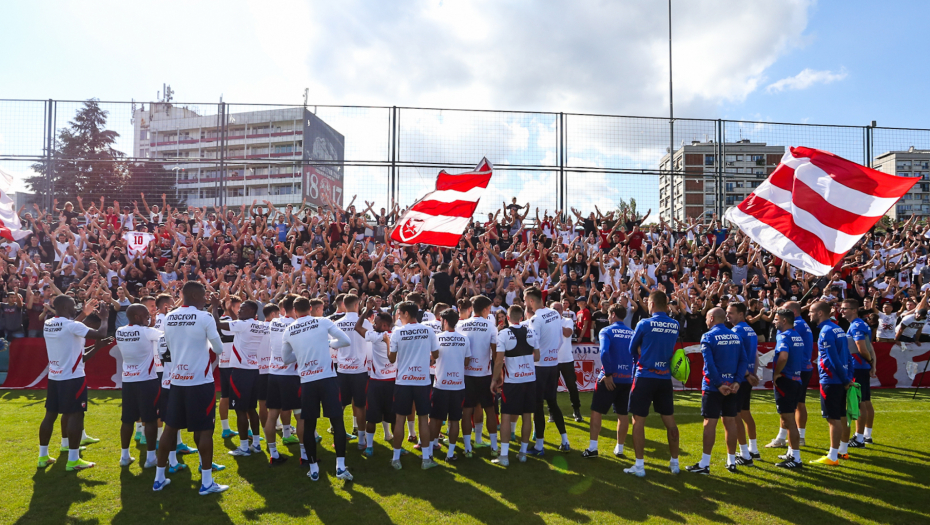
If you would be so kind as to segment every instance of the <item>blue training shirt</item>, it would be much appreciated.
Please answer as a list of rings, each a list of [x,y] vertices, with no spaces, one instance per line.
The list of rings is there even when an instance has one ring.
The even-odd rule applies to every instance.
[[[777,332],[775,351],[775,362],[777,362],[780,353],[784,352],[788,352],[787,362],[781,372],[784,376],[799,383],[801,382],[800,374],[810,362],[808,350],[803,337],[794,329]]]
[[[860,354],[855,342],[860,341],[871,341],[871,329],[862,318],[857,318],[850,323],[847,333],[849,339],[848,343],[850,352],[852,356],[854,369],[870,370],[871,366]]]
[[[837,384],[845,385],[851,381],[850,363],[851,359],[848,348],[846,332],[831,320],[827,319],[819,325],[820,332],[818,339],[819,371],[820,382],[822,385]]]
[[[652,317],[640,320],[636,327],[629,347],[634,356],[638,356],[635,373],[635,377],[646,377],[671,380],[669,364],[678,337],[679,327],[678,322],[671,318],[664,312],[657,312]]]
[[[744,321],[734,326],[733,331],[740,338],[747,363],[747,369],[750,374],[755,374],[755,368],[757,357],[758,336],[752,328]]]
[[[722,323],[716,325],[703,335],[701,339],[701,351],[704,359],[702,391],[718,392],[718,387],[726,383],[739,383],[746,373],[746,356],[743,350],[742,340]]]
[[[796,316],[794,323],[794,331],[803,339],[806,350],[806,358],[802,371],[813,371],[814,367],[813,364],[816,356],[814,348],[813,334],[808,324],[801,318]]]
[[[599,334],[600,348],[600,356],[602,368],[598,377],[598,382],[606,375],[611,375],[615,383],[631,384],[633,380],[633,368],[634,362],[630,349],[630,345],[634,332],[621,321],[619,321],[602,329]]]

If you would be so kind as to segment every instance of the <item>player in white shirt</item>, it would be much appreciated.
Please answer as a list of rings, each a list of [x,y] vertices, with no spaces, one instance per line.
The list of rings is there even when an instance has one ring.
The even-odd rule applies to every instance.
[[[270,465],[275,466],[287,460],[278,453],[276,439],[276,421],[283,412],[293,411],[294,416],[300,416],[300,380],[297,369],[297,363],[285,364],[282,355],[284,333],[289,325],[294,322],[293,304],[297,296],[288,294],[279,304],[284,314],[271,320],[269,324],[269,342],[271,359],[269,368],[268,385],[268,393],[266,403],[268,414],[264,425],[265,436],[270,458]],[[282,443],[287,444],[300,443],[299,437],[303,431],[303,420],[298,417],[297,424],[297,435],[292,435],[290,425],[284,425]],[[305,449],[301,443],[301,461],[307,461]]]
[[[228,415],[230,391],[230,386],[229,382],[232,370],[231,364],[232,346],[234,339],[234,334],[224,330],[220,332],[223,343],[223,352],[219,360],[221,395],[219,407],[219,412],[222,428],[222,438],[225,439],[237,436],[239,432],[231,430],[228,420]],[[237,296],[229,296],[223,305],[225,315],[219,320],[227,322],[238,318],[238,312],[242,302],[241,298]]]
[[[258,402],[258,410],[260,425],[263,430],[267,420],[268,411],[267,408],[267,400],[269,376],[271,356],[270,349],[270,326],[272,321],[279,316],[280,310],[278,306],[274,304],[267,304],[262,307],[263,324],[265,325],[265,333],[259,345],[258,351],[259,371],[259,376],[256,389],[256,395]]]
[[[524,312],[520,306],[514,305],[508,309],[508,318],[510,325],[499,332],[492,384],[492,391],[501,393],[501,421],[503,429],[509,428],[511,422],[522,416],[521,445],[518,460],[525,463],[532,425],[532,416],[537,404],[536,379],[537,368],[535,364],[540,358],[538,338],[532,327],[522,324]],[[509,453],[510,435],[505,431],[502,436],[500,457],[491,461],[504,467],[509,465]]]
[[[225,322],[220,321],[218,304],[214,304],[213,315],[217,322],[217,329],[234,333],[234,339],[231,349],[230,364],[231,370],[230,379],[229,406],[236,412],[240,446],[228,453],[233,456],[244,457],[261,452],[260,443],[260,420],[256,409],[259,377],[259,348],[264,337],[268,332],[268,325],[257,320],[258,305],[255,301],[249,300],[242,303],[238,311],[238,319]],[[250,435],[252,443],[250,448],[249,441]]]
[[[365,432],[369,439],[363,453],[367,457],[371,457],[373,453],[374,434],[378,423],[383,425],[385,438],[388,442],[393,440],[391,429],[395,419],[393,408],[394,387],[396,375],[396,365],[389,360],[388,353],[393,322],[391,315],[384,312],[376,311],[374,299],[369,299],[365,312],[355,321],[355,332],[371,345],[371,352],[367,364],[369,374],[365,417],[366,425]]]
[[[369,375],[366,363],[369,357],[371,344],[364,339],[354,328],[359,317],[359,296],[352,294],[348,294],[343,297],[343,307],[347,313],[335,322],[336,326],[348,336],[351,342],[349,346],[339,348],[337,354],[337,378],[340,389],[340,399],[344,409],[351,404],[354,421],[365,421],[365,410]],[[363,451],[366,447],[366,432],[363,427],[357,431],[358,441],[358,448]],[[366,320],[362,325],[368,330],[372,329],[371,323]]]
[[[155,358],[152,347],[163,337],[161,332],[149,326],[150,316],[148,309],[144,305],[134,304],[127,309],[128,325],[118,328],[115,334],[116,343],[122,358],[122,407],[120,436],[121,440],[121,466],[129,466],[135,459],[130,456],[129,446],[132,439],[134,423],[139,419],[144,424],[147,450],[147,456],[144,468],[156,467],[157,409],[161,389],[160,381],[155,371]]]
[[[68,455],[67,471],[82,470],[92,467],[96,464],[80,459],[80,444],[84,427],[84,414],[87,408],[87,393],[83,361],[99,348],[84,356],[84,339],[103,339],[107,337],[108,304],[98,310],[98,300],[91,300],[86,303],[80,317],[84,318],[96,312],[101,321],[99,328],[93,330],[86,324],[73,320],[77,314],[73,298],[62,294],[52,301],[56,316],[45,320],[44,334],[49,363],[47,395],[45,406],[46,413],[40,426],[40,455],[37,468],[44,468],[56,461],[48,454],[48,447],[58,414],[67,415]]]
[[[397,374],[395,382],[393,410],[396,414],[394,433],[392,466],[398,470],[402,468],[400,460],[402,443],[402,434],[404,422],[411,412],[415,412],[418,418],[422,456],[422,468],[427,469],[438,466],[432,458],[432,448],[428,422],[431,389],[429,375],[430,359],[438,358],[438,340],[433,330],[417,322],[418,308],[416,304],[410,301],[404,301],[398,305],[399,318],[403,325],[392,333],[389,355],[389,360],[397,365]]]
[[[205,290],[202,284],[196,281],[188,281],[182,288],[183,306],[169,313],[165,320],[165,340],[168,351],[162,360],[172,362],[168,407],[164,419],[165,429],[159,442],[158,453],[158,464],[153,490],[160,491],[171,482],[165,476],[169,453],[175,449],[178,430],[184,428],[192,432],[199,449],[202,483],[198,493],[202,495],[223,492],[230,487],[217,484],[212,478],[213,452],[213,433],[215,425],[215,410],[216,402],[212,363],[222,352],[222,343],[213,317],[203,309],[206,302]],[[213,295],[213,302],[217,305],[220,297]]]
[[[553,420],[561,436],[561,443],[558,450],[568,452],[570,448],[563,415],[558,405],[557,393],[559,376],[558,355],[564,335],[562,317],[560,313],[544,306],[541,290],[535,288],[529,288],[523,293],[528,315],[533,316],[524,323],[532,327],[539,341],[540,358],[536,364],[536,388],[537,404],[534,416],[535,430],[535,447],[527,453],[533,456],[543,456],[544,437],[546,421],[543,403],[548,405],[550,416]]]
[[[562,316],[562,340],[558,355],[558,362],[559,372],[569,394],[573,410],[573,417],[576,422],[583,422],[584,420],[580,412],[580,399],[577,387],[577,376],[575,370],[573,348],[571,340],[575,324],[570,318],[565,315],[563,303],[557,301],[552,301],[549,306]]]
[[[316,452],[317,446],[315,432],[321,406],[323,416],[328,418],[333,429],[336,457],[336,478],[348,481],[354,479],[345,464],[346,443],[342,409],[339,399],[339,389],[329,348],[341,348],[351,344],[350,338],[330,320],[322,317],[324,303],[319,299],[308,299],[301,297],[294,300],[294,309],[297,319],[285,330],[282,341],[282,354],[285,365],[296,363],[301,383],[301,417],[304,421],[302,440],[307,452],[310,469],[307,476],[314,481],[319,480],[319,467]]]
[[[455,448],[463,412],[463,404],[465,396],[465,368],[472,356],[469,340],[466,336],[455,331],[459,318],[458,313],[450,308],[440,314],[443,332],[437,336],[439,348],[436,363],[436,371],[431,398],[430,421],[430,432],[433,439],[432,448],[438,448],[438,437],[442,423],[447,419],[449,420],[447,461],[456,461]]]
[[[489,446],[482,441],[482,409],[487,420],[492,458],[498,456],[498,418],[496,404],[491,390],[492,366],[498,342],[495,324],[489,317],[492,307],[492,301],[483,295],[479,295],[471,298],[472,316],[457,323],[456,330],[468,338],[472,355],[465,367],[465,396],[463,404],[462,426],[465,458],[473,457],[472,442],[472,421],[474,417],[475,447]]]

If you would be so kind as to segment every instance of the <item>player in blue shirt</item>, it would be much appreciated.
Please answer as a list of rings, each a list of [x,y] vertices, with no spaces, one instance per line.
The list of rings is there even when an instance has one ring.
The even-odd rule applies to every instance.
[[[828,420],[831,445],[828,454],[812,463],[834,466],[839,464],[838,458],[840,442],[846,422],[846,392],[852,381],[851,359],[848,348],[846,332],[832,321],[832,308],[827,302],[817,301],[810,307],[810,315],[813,322],[817,323],[819,328],[818,344],[818,362],[821,392],[821,415]]]
[[[626,308],[618,304],[613,304],[608,311],[610,325],[599,332],[601,368],[591,403],[590,430],[590,447],[582,452],[582,457],[589,458],[598,456],[598,438],[601,428],[602,416],[613,406],[614,412],[618,415],[617,426],[617,444],[614,450],[615,456],[623,457],[623,448],[629,426],[628,408],[630,391],[633,381],[633,358],[630,352],[630,345],[634,332],[622,322],[627,313]]]
[[[727,314],[721,307],[709,309],[706,315],[706,325],[713,327],[701,337],[701,350],[704,361],[702,388],[702,414],[704,418],[703,437],[703,454],[700,462],[686,468],[688,472],[699,474],[709,474],[711,454],[715,441],[718,420],[723,417],[727,450],[727,471],[737,472],[736,457],[737,440],[736,431],[736,416],[738,412],[740,381],[746,375],[747,361],[741,340],[738,335],[726,327]]]
[[[673,390],[669,365],[678,337],[679,323],[667,315],[668,299],[663,291],[654,291],[648,296],[647,307],[651,317],[642,320],[637,324],[630,346],[631,352],[637,359],[634,376],[634,382],[630,394],[630,405],[629,410],[633,415],[633,439],[636,458],[636,464],[623,472],[644,478],[645,423],[649,413],[650,405],[659,413],[667,430],[670,457],[670,470],[676,474],[680,471],[678,459],[679,451],[679,433],[674,417]]]
[[[860,386],[861,395],[860,408],[860,417],[856,423],[857,427],[855,439],[849,440],[849,428],[847,428],[844,438],[850,448],[865,448],[864,432],[866,428],[871,429],[874,418],[874,411],[870,398],[870,381],[872,377],[876,377],[875,368],[875,353],[871,342],[872,338],[871,329],[864,320],[859,317],[858,313],[859,303],[854,299],[845,299],[840,306],[841,312],[850,325],[847,331],[849,346],[853,362],[853,373],[855,380]],[[841,441],[840,454],[845,452]]]
[[[790,311],[794,316],[794,329],[804,341],[807,357],[804,361],[800,375],[801,385],[795,419],[800,438],[800,446],[805,446],[806,425],[807,419],[806,398],[812,376],[814,372],[814,361],[817,355],[812,332],[809,325],[803,318],[800,303],[793,301],[784,303],[783,308]],[[787,446],[788,430],[781,422],[778,435],[764,448],[783,448]]]
[[[726,313],[727,321],[733,325],[733,331],[740,338],[747,363],[747,370],[745,376],[740,379],[740,386],[737,393],[738,401],[738,413],[736,418],[737,440],[739,444],[740,453],[737,458],[737,465],[751,466],[754,460],[760,457],[757,446],[756,424],[750,410],[752,390],[759,382],[756,370],[758,359],[757,351],[758,337],[754,330],[746,321],[747,308],[745,303],[731,303],[727,308]]]
[[[800,437],[795,419],[796,412],[801,389],[801,372],[809,358],[804,340],[794,329],[795,317],[793,312],[784,308],[776,311],[774,319],[777,332],[773,373],[773,380],[776,409],[780,417],[781,423],[787,431],[790,444],[787,453],[778,457],[784,461],[776,464],[777,467],[792,469],[804,467],[800,456]]]

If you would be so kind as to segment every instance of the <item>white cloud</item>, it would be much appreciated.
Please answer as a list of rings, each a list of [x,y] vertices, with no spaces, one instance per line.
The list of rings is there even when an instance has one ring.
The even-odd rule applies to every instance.
[[[806,89],[816,84],[826,84],[845,79],[847,75],[845,68],[835,72],[827,70],[818,71],[806,68],[794,76],[781,79],[769,85],[765,90],[769,93],[775,93],[787,90],[801,90]]]

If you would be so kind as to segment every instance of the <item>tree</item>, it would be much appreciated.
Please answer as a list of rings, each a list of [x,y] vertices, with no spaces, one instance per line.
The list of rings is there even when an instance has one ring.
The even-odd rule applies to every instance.
[[[631,220],[639,220],[639,216],[636,210],[637,204],[635,198],[631,197],[626,201],[621,197],[617,207],[621,214],[625,214],[631,217]]]
[[[140,199],[140,193],[145,193],[147,202],[150,206],[154,204],[162,205],[161,195],[165,194],[167,203],[173,207],[186,206],[184,194],[176,195],[175,172],[165,167],[164,163],[152,161],[134,162],[128,164],[128,177],[124,185],[124,192],[127,196],[127,202],[135,201]],[[140,211],[143,205],[139,200]]]

